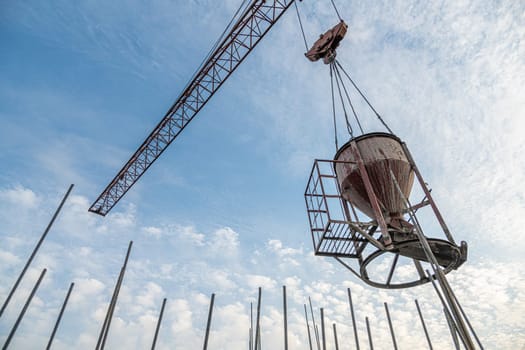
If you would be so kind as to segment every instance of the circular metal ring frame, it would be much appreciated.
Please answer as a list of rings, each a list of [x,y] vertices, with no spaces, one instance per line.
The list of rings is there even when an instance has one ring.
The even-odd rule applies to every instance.
[[[418,260],[411,257],[398,253],[400,249],[414,247],[421,247],[419,240],[411,240],[398,243],[393,250],[378,250],[369,255],[360,265],[360,278],[366,283],[374,287],[386,289],[397,289],[408,288],[430,282],[430,279],[426,276],[420,276],[420,279],[417,279],[410,281],[392,284],[392,283],[373,281],[369,279],[366,269],[369,264],[384,254],[397,254],[411,259]],[[445,240],[428,238],[427,240],[431,246],[436,246],[454,250],[458,252],[456,259],[451,259],[445,266],[441,266],[444,273],[446,274],[452,270],[457,268],[462,263],[459,258],[460,254],[459,247]],[[431,274],[432,278],[435,279],[435,275]]]

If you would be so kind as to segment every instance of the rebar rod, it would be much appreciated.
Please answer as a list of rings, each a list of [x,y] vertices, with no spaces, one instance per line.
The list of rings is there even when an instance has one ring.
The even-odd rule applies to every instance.
[[[419,303],[418,303],[417,299],[414,299],[417,309],[422,325],[430,350],[434,349],[433,348],[428,332],[426,326],[422,313],[420,309]]]
[[[373,350],[373,343],[369,321],[368,317],[365,317],[366,326],[368,335],[370,350]]]
[[[167,300],[168,299],[164,298],[162,304],[156,327],[156,328],[152,344],[151,350],[154,350],[156,346],[158,336],[162,320],[166,302]]]
[[[314,334],[316,339],[317,349],[320,350],[321,350],[320,340],[319,335],[318,328],[316,324],[312,305],[311,299],[309,296],[309,302],[312,319],[314,330]]]
[[[110,315],[111,309],[114,302],[119,284],[121,279],[122,272],[122,268],[121,267],[117,281],[117,282],[113,291],[111,299],[107,309],[105,317],[99,335],[95,349],[96,350],[100,350],[101,346],[104,336],[106,332],[108,320]]]
[[[207,324],[204,342],[203,349],[203,350],[207,350],[209,335],[211,324],[213,309],[215,294],[213,293],[212,292],[208,315]]]
[[[283,286],[283,313],[284,333],[284,349],[287,350],[288,350],[288,338],[287,319],[287,305],[286,290],[286,286]]]
[[[111,299],[107,314],[106,315],[104,326],[104,332],[102,335],[100,346],[99,349],[104,349],[107,339],[107,337],[114,312],[119,293],[121,286],[123,278],[124,270],[125,269],[121,268],[115,289]]]
[[[128,247],[124,263],[120,271],[118,279],[114,289],[112,297],[102,326],[96,346],[95,350],[100,350],[104,348],[108,333],[111,320],[118,297],[120,289],[125,272],[132,247],[133,241],[130,241]]]
[[[260,319],[261,298],[262,291],[261,287],[259,287],[258,290],[258,301],[257,305],[256,324],[256,328],[255,345],[255,350],[258,350],[259,345],[260,331],[259,325]]]
[[[448,306],[443,296],[430,272],[426,270],[427,275],[431,282],[432,286],[433,286],[436,293],[441,302],[445,312],[450,318],[451,321],[451,325],[454,327],[454,331],[458,333],[455,334],[459,334],[459,330],[457,325],[452,316]],[[464,346],[468,349],[467,345],[463,337],[460,337],[461,340]]]
[[[250,320],[249,339],[249,350],[254,350],[253,339],[253,304],[251,301],[250,306]]]
[[[263,337],[259,336],[258,343],[258,350],[261,350],[262,349],[261,342],[261,338]],[[260,332],[260,329],[259,330]]]
[[[389,327],[391,334],[393,345],[395,350],[398,350],[393,327],[387,303],[385,301],[384,303],[385,309],[389,326]]]
[[[309,350],[313,350],[312,346],[312,342],[310,330],[307,314],[307,309],[306,304],[304,304],[305,318],[307,330],[309,346]]]
[[[52,332],[48,343],[46,349],[47,350],[51,349],[51,346],[62,317],[68,301],[71,293],[74,287],[74,283],[72,281],[69,288],[60,311],[56,322]]]
[[[334,342],[336,350],[339,350],[338,340],[337,336],[336,325],[337,324],[333,323]]]
[[[6,350],[8,347],[20,323],[23,318],[32,299],[38,289],[41,282],[47,270],[48,269],[44,268],[41,273],[38,279],[21,311],[3,346],[2,350]]]
[[[451,335],[454,345],[456,350],[460,350],[460,348],[457,333],[455,326],[451,317],[447,309],[445,308],[443,308],[443,309],[447,322]]]
[[[358,350],[360,349],[356,322],[355,317],[353,305],[350,288],[347,288],[349,301],[350,311],[351,311],[352,323],[354,333],[356,348],[356,350]]]
[[[474,329],[471,324],[467,316],[457,298],[455,294],[453,294],[453,296],[454,300],[460,311],[470,330],[470,331],[473,335],[481,350],[484,350],[484,348]]]
[[[325,332],[324,315],[324,309],[322,308],[320,308],[321,326],[322,342],[322,346],[323,350],[326,350],[326,336]]]
[[[422,247],[428,262],[429,262],[434,272],[434,275],[438,281],[451,312],[458,330],[458,332],[467,349],[475,349],[475,347],[461,313],[456,302],[454,293],[428,242],[417,217],[412,209],[412,206],[402,191],[396,178],[390,169],[390,175],[405,205],[409,209],[408,213],[415,227],[414,231]],[[418,171],[413,160],[410,155],[407,146],[403,145],[406,155],[415,172],[418,173]],[[432,199],[429,192],[425,194],[432,203]],[[446,225],[443,220],[442,227],[445,232]],[[447,235],[451,242],[455,244],[452,238]],[[426,187],[426,184],[421,183],[421,185]],[[442,218],[438,217],[441,224]],[[438,211],[434,214],[438,216]],[[419,179],[421,175],[417,174]]]
[[[0,310],[0,319],[16,290],[18,286],[37,253],[41,245],[46,237],[52,226],[59,214],[63,206],[74,186],[74,184],[71,184],[56,210],[44,232],[37,243],[25,265],[14,284],[9,293]]]
[[[454,299],[454,294],[447,280],[445,275],[439,265],[435,256],[432,251],[426,238],[422,232],[417,218],[415,222],[417,228],[415,231],[417,236],[423,247],[426,255],[429,260],[442,291],[455,321],[460,336],[469,350],[475,348],[471,338],[465,325],[462,316]]]

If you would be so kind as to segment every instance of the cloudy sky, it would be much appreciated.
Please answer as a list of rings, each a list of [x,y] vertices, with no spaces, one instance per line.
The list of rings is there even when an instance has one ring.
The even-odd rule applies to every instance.
[[[379,290],[366,285],[333,259],[314,257],[302,195],[314,158],[332,159],[334,150],[328,66],[304,59],[304,46],[294,9],[290,9],[190,125],[105,219],[87,212],[89,206],[169,108],[242,1],[180,0],[0,1],[0,263],[0,301],[4,299],[70,183],[76,187],[0,322],[0,343],[5,340],[42,268],[49,269],[12,343],[12,349],[44,348],[70,282],[76,284],[54,344],[56,349],[93,349],[130,239],[135,242],[108,338],[108,348],[145,348],[150,346],[162,298],[168,298],[158,349],[193,349],[202,346],[210,295],[217,293],[209,349],[246,349],[248,338],[250,302],[256,302],[258,286],[263,287],[262,348],[283,348],[281,285],[287,285],[290,350],[308,348],[303,306],[310,295],[316,310],[324,307],[327,325],[337,324],[341,350],[355,348],[345,288],[352,289],[362,348],[366,343],[365,316],[369,316],[376,348],[391,348],[383,303],[388,301],[399,346],[424,349],[426,342],[413,300],[419,299],[435,348],[446,349],[453,347],[437,297],[430,286],[394,291]],[[405,1],[337,1],[339,11],[350,27],[337,56],[397,135],[407,142],[455,238],[469,242],[469,261],[448,277],[486,348],[525,349],[525,281],[523,249],[525,218],[525,97],[525,5],[520,1]],[[329,1],[305,0],[298,4],[309,44],[339,21]]]

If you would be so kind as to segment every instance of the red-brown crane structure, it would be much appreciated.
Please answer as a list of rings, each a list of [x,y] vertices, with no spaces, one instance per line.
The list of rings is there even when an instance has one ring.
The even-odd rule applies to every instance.
[[[178,136],[234,71],[255,47],[295,0],[250,0],[247,5],[242,4],[238,11],[238,20],[232,24],[229,32],[221,38],[181,94],[162,119],[128,161],[90,207],[89,211],[103,216],[107,214],[171,143]]]

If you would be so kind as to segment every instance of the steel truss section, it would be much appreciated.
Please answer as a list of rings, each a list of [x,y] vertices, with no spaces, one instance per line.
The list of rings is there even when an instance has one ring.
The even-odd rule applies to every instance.
[[[260,41],[269,30],[292,4],[294,0],[256,0],[249,6],[215,50],[204,63],[201,68],[160,122],[110,183],[91,206],[88,211],[105,216],[181,132],[205,105],[213,95]]]

